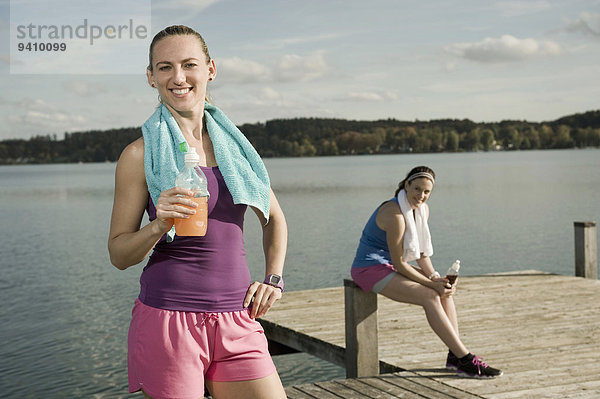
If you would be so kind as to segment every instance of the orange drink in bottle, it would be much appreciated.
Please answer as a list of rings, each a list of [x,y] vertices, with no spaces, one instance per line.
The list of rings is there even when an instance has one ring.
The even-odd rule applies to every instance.
[[[176,235],[181,236],[204,236],[207,231],[207,222],[208,206],[207,202],[210,195],[207,188],[207,180],[199,164],[199,157],[194,147],[190,147],[184,156],[185,166],[177,176],[174,184],[178,187],[188,189],[194,193],[194,197],[185,197],[197,203],[197,208],[186,207],[189,209],[195,209],[196,213],[184,219],[179,218],[175,218],[174,222]]]
[[[194,215],[190,215],[189,218],[183,219],[175,218],[175,228],[177,236],[205,236],[207,229],[207,215],[208,211],[207,196],[197,197],[189,198],[198,205],[196,208],[186,207],[190,209],[195,209],[196,213]]]

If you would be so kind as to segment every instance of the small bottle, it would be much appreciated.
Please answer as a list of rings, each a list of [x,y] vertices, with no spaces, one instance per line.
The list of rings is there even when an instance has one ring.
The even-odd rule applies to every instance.
[[[460,260],[456,260],[451,266],[448,270],[445,277],[449,282],[452,286],[454,284],[458,276],[460,267]]]
[[[207,229],[207,213],[209,193],[207,189],[207,180],[199,165],[199,156],[196,152],[195,148],[191,147],[185,155],[185,166],[176,178],[175,185],[179,187],[194,191],[194,196],[190,198],[199,205],[195,209],[196,213],[185,219],[175,218],[175,231],[178,236],[205,236]]]

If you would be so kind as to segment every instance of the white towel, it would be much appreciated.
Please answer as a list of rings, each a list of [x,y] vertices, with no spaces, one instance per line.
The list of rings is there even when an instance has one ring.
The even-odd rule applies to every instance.
[[[404,238],[403,242],[404,250],[403,256],[405,261],[409,261],[419,259],[422,253],[426,256],[431,256],[433,253],[433,249],[430,232],[428,227],[426,211],[424,206],[420,206],[413,210],[407,199],[405,190],[403,188],[398,194],[397,199],[404,217],[406,226],[404,234]]]

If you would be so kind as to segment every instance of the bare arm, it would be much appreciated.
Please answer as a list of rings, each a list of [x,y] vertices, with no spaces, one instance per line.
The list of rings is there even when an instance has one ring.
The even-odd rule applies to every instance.
[[[265,276],[272,274],[282,275],[287,248],[287,224],[282,210],[272,190],[270,196],[270,203],[269,223],[265,224],[266,221],[260,212],[257,213],[263,227],[263,249],[265,254],[266,266]]]
[[[266,220],[259,210],[252,208],[257,215],[261,223],[263,231],[263,248],[266,262],[265,275],[274,274],[282,276],[287,248],[287,224],[282,210],[272,190],[271,193],[269,219],[269,223],[265,224]],[[254,282],[250,287],[248,291],[244,303],[244,307],[249,306],[251,300],[255,301],[251,313],[251,317],[259,317],[264,316],[276,300],[280,299],[282,294],[280,289],[269,285],[258,282]]]
[[[425,256],[422,252],[421,254],[421,258],[417,260],[416,261],[425,276],[431,276],[435,271],[435,269],[433,265],[429,256]]]
[[[180,194],[189,194],[187,190],[176,188],[162,192],[156,205],[157,213],[157,218],[140,229],[142,219],[148,200],[148,189],[146,184],[144,168],[144,147],[142,139],[138,139],[125,148],[117,164],[115,179],[115,191],[108,243],[108,248],[112,264],[122,270],[141,262],[165,233],[169,231],[173,224],[173,217],[183,217],[191,212],[185,208],[176,205],[187,201],[175,195]],[[194,206],[192,200],[185,204]]]

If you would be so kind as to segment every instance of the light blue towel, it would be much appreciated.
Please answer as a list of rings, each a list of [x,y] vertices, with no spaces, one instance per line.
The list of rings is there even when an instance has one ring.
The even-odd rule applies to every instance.
[[[269,221],[270,197],[270,180],[264,164],[255,149],[247,139],[222,111],[213,105],[205,103],[204,115],[208,132],[212,142],[217,163],[235,204],[244,204],[254,206],[262,212],[266,220]],[[146,181],[151,198],[155,206],[161,192],[174,187],[176,177],[184,165],[184,155],[180,148],[181,143],[187,144],[176,121],[166,106],[161,104],[150,118],[143,124],[142,129],[144,140],[144,157]],[[172,242],[174,228],[168,234],[167,240]]]
[[[244,204],[252,206],[260,210],[268,223],[270,204],[270,180],[265,166],[259,155],[251,144],[243,134],[227,116],[217,107],[206,102],[204,114],[207,129],[213,145],[216,160],[220,171],[233,198],[235,204]]]

